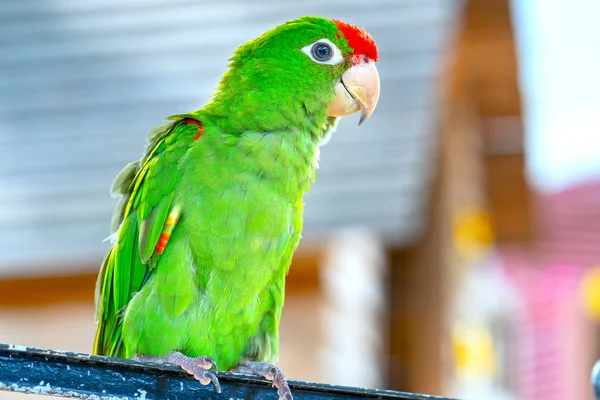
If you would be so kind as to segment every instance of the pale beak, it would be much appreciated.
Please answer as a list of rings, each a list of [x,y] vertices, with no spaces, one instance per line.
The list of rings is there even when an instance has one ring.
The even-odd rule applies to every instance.
[[[358,126],[369,118],[376,106],[379,98],[380,84],[378,73],[374,62],[368,61],[354,65],[342,75],[340,82],[337,83],[335,87],[336,96],[328,111],[328,116],[333,117],[342,117],[361,110],[361,115]]]

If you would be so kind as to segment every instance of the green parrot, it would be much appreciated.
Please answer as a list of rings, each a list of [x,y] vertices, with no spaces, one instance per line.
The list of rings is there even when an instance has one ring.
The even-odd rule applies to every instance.
[[[360,124],[371,115],[379,99],[378,50],[371,36],[364,30],[345,22],[317,17],[303,17],[284,23],[237,48],[210,102],[199,110],[166,118],[169,122],[150,131],[144,157],[125,166],[113,183],[111,196],[120,197],[112,218],[111,246],[99,271],[95,293],[97,330],[93,350],[96,355],[152,360],[178,365],[205,385],[212,382],[220,392],[219,382],[212,368],[254,374],[273,381],[282,400],[292,398],[285,376],[274,364],[278,356],[278,328],[284,302],[285,278],[301,236],[303,221],[303,198],[316,174],[320,145],[334,129],[339,117],[361,111]]]

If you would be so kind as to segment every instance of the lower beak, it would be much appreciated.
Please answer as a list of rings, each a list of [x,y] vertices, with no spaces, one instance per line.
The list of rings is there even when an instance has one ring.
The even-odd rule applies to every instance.
[[[343,74],[340,81],[336,84],[335,88],[336,96],[328,111],[328,116],[333,117],[340,117],[349,115],[360,110],[361,114],[359,125],[368,119],[373,112],[377,104],[379,97],[380,83],[378,73],[374,62],[368,61],[353,66]]]

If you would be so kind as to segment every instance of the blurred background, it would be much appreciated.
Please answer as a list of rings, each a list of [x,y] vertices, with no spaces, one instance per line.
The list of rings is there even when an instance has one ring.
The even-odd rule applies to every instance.
[[[488,400],[592,399],[589,381],[591,367],[600,354],[600,91],[599,27],[596,21],[600,6],[595,0],[411,0],[284,1],[114,0],[3,0],[0,9],[0,342],[90,353],[95,330],[93,318],[93,284],[107,245],[111,212],[117,202],[107,194],[112,181],[123,165],[141,156],[148,130],[161,123],[163,117],[200,108],[208,101],[234,48],[282,22],[305,14],[333,17],[366,27],[378,43],[380,54],[381,99],[372,119],[357,129],[358,115],[345,118],[322,153],[316,184],[306,198],[305,236],[291,268],[281,329],[281,364],[289,378]],[[2,400],[24,396],[1,393]]]

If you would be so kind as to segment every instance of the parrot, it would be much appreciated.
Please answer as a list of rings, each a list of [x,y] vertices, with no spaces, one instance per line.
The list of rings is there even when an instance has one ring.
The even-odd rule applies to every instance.
[[[302,16],[279,25],[237,48],[229,59],[224,73],[209,101],[199,110],[165,117],[164,123],[149,131],[142,158],[126,165],[115,179],[109,192],[117,201],[110,223],[109,247],[99,269],[95,290],[95,321],[97,325],[93,354],[176,365],[204,385],[212,384],[220,394],[220,386],[216,373],[221,370],[255,375],[271,381],[281,399],[294,399],[283,371],[276,366],[279,350],[279,326],[284,304],[285,281],[303,229],[303,197],[315,180],[320,147],[327,141],[341,117],[360,112],[359,126],[372,115],[379,98],[378,50],[374,40],[364,29],[343,21],[316,16]]]

